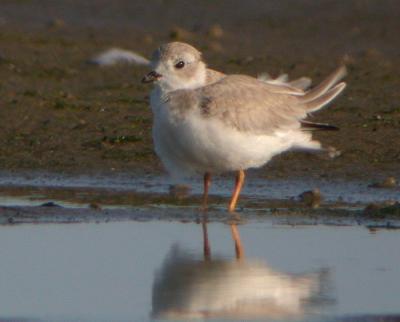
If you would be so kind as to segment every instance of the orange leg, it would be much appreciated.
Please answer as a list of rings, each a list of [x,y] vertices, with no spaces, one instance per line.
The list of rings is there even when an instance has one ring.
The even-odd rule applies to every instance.
[[[243,170],[239,170],[236,177],[235,187],[233,192],[231,200],[228,207],[228,211],[230,212],[234,212],[242,187],[244,182],[245,176],[245,174]]]
[[[211,182],[211,174],[208,172],[207,171],[204,175],[204,180],[203,197],[203,210],[206,210],[208,205],[208,193]]]
[[[236,177],[235,186],[230,203],[228,209],[231,213],[235,211],[236,205],[243,185],[245,178],[245,173],[243,170],[239,170]],[[236,224],[231,224],[231,229],[232,237],[235,243],[235,251],[237,259],[241,259],[244,255],[244,249],[241,242],[239,232]]]

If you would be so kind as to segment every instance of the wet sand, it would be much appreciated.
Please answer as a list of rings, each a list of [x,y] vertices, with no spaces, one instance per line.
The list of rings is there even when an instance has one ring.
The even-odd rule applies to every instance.
[[[243,73],[253,75],[265,71],[275,75],[285,71],[293,78],[305,75],[318,82],[340,63],[346,63],[349,69],[348,86],[344,94],[331,106],[312,117],[313,121],[323,121],[340,127],[340,132],[314,133],[327,146],[333,146],[342,153],[332,160],[325,154],[285,153],[257,172],[260,178],[334,178],[370,180],[381,179],[389,175],[399,176],[400,111],[398,107],[400,82],[400,41],[395,31],[400,29],[398,15],[400,4],[396,1],[278,1],[224,1],[216,3],[203,1],[151,1],[146,3],[127,1],[86,1],[73,4],[67,1],[27,1],[1,1],[0,6],[0,120],[0,168],[6,171],[43,170],[58,173],[140,173],[162,174],[163,170],[153,151],[151,137],[151,115],[148,105],[148,87],[139,83],[146,69],[133,66],[120,66],[101,68],[87,64],[87,60],[103,50],[115,46],[133,50],[147,56],[161,43],[172,40],[187,41],[199,47],[210,66],[231,73]],[[223,32],[214,32],[217,24]]]
[[[87,222],[146,221],[198,222],[205,215],[201,208],[201,184],[195,181],[187,182],[189,188],[179,193],[170,189],[169,179],[165,177],[135,177],[128,174],[117,176],[54,176],[43,173],[31,173],[25,176],[1,176],[0,195],[0,224],[7,225],[26,223],[78,223]],[[231,181],[221,178],[215,182],[210,192],[209,208],[206,214],[208,221],[227,223],[236,222],[240,224],[252,222],[259,222],[293,226],[302,225],[362,226],[372,229],[400,229],[400,193],[398,188],[372,188],[361,181],[303,180],[268,180],[268,184],[262,179],[250,176],[249,183],[245,186],[235,215],[229,214],[226,209],[231,189]],[[318,191],[315,196],[309,191]]]

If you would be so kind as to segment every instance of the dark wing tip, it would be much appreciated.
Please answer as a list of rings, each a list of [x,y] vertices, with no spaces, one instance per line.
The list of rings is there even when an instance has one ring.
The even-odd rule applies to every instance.
[[[301,128],[304,130],[317,130],[334,131],[338,131],[339,129],[339,128],[333,125],[322,123],[317,123],[306,121],[300,121],[301,125]]]

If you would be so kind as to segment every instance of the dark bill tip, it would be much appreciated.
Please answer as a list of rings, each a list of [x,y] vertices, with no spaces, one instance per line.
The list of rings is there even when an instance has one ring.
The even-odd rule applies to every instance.
[[[142,78],[142,83],[150,83],[155,81],[162,77],[162,75],[157,73],[158,72],[152,71],[146,75]]]

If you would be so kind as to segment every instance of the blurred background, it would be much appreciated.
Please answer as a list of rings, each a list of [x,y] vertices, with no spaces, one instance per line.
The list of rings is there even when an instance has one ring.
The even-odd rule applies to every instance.
[[[151,114],[148,104],[149,87],[139,83],[147,68],[125,64],[107,67],[88,64],[90,59],[107,49],[116,47],[134,51],[146,57],[161,43],[177,40],[187,42],[199,48],[210,67],[229,73],[243,73],[255,76],[266,71],[275,77],[284,71],[291,78],[309,76],[316,83],[340,64],[346,64],[349,70],[348,87],[343,95],[328,108],[314,116],[313,120],[331,123],[340,127],[340,132],[315,134],[326,146],[334,148],[334,156],[290,153],[277,157],[266,167],[259,171],[259,175],[267,177],[286,177],[291,174],[324,177],[360,178],[382,176],[397,171],[400,158],[400,107],[399,103],[400,73],[400,2],[395,0],[350,0],[212,1],[206,0],[186,1],[174,0],[130,1],[2,0],[0,4],[0,170],[43,170],[63,172],[126,171],[162,173],[162,167],[153,152],[151,137]]]

